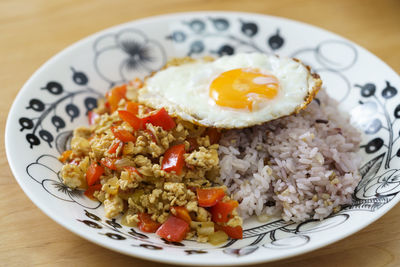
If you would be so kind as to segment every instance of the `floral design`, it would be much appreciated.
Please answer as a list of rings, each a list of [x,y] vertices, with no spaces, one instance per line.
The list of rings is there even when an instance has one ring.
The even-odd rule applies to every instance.
[[[222,17],[210,17],[206,20],[196,18],[182,22],[182,28],[177,29],[170,34],[166,36],[166,39],[174,42],[179,46],[189,44],[181,48],[187,50],[186,55],[191,56],[200,55],[205,53],[218,56],[229,55],[240,52],[251,52],[255,51],[265,53],[272,52],[282,48],[285,42],[278,28],[274,33],[267,37],[263,46],[259,46],[254,40],[259,34],[259,25],[253,21],[249,20],[241,19],[232,22]],[[232,34],[233,27],[240,34]]]
[[[400,149],[394,149],[396,143],[400,139],[400,135],[394,137],[396,124],[400,116],[399,111],[400,107],[399,103],[391,113],[388,109],[388,102],[396,95],[398,91],[389,81],[385,81],[385,86],[381,90],[377,90],[377,86],[373,83],[367,83],[363,85],[355,84],[356,90],[359,90],[361,98],[358,106],[354,108],[351,112],[353,120],[366,135],[376,135],[360,148],[364,149],[366,154],[374,154],[380,152],[380,154],[369,161],[361,167],[360,172],[363,177],[355,191],[354,197],[355,201],[353,205],[348,207],[350,209],[360,209],[374,211],[391,201],[400,191],[400,174],[398,169],[391,168],[391,162],[396,158],[400,157]],[[380,134],[387,134],[385,141]],[[384,146],[387,149],[383,150]]]
[[[94,44],[94,53],[95,51],[94,65],[99,76],[110,84],[110,87],[116,84],[123,83],[128,81],[135,77],[142,78],[150,73],[159,69],[166,64],[166,54],[163,47],[157,41],[149,39],[144,33],[136,29],[125,29],[114,34],[110,34],[104,35],[96,40]]]
[[[330,91],[331,88],[326,88],[329,94],[339,101],[344,101],[349,95],[351,89],[351,84],[347,76],[343,74],[343,71],[350,69],[354,66],[357,61],[358,55],[357,49],[351,44],[347,42],[336,40],[326,40],[312,47],[301,48],[290,54],[290,57],[299,58],[307,65],[311,66],[313,70],[322,76],[323,81],[334,84],[343,89],[339,92],[337,91]],[[331,51],[338,51],[335,55],[333,59]]]
[[[368,185],[367,186],[366,191],[369,192],[376,192],[374,196],[382,196],[389,195],[394,193],[398,193],[399,191],[398,187],[400,186],[400,171],[395,169],[391,169],[386,172],[380,176],[379,177],[376,184]]]
[[[65,89],[61,83],[56,81],[49,81],[40,89],[46,91],[51,95],[59,96],[61,97],[51,103],[45,103],[41,99],[35,98],[30,99],[26,110],[32,110],[32,117],[19,117],[20,132],[28,132],[25,137],[31,149],[40,145],[42,140],[50,146],[51,149],[55,140],[54,135],[50,129],[45,126],[45,122],[49,116],[52,127],[57,133],[62,129],[66,127],[66,122],[65,117],[60,114],[63,108],[71,123],[82,114],[77,104],[72,101],[74,97],[83,94],[88,95],[82,100],[86,110],[85,115],[91,110],[97,106],[97,98],[101,96],[101,94],[92,88],[87,86],[88,78],[86,74],[71,67],[72,74],[72,79],[75,84],[83,88],[71,91]]]
[[[365,183],[363,188],[362,195],[363,198],[382,198],[386,196],[389,196],[393,194],[397,194],[400,190],[399,185],[400,187],[400,170],[396,169],[390,169],[376,178],[372,180],[372,179]]]
[[[62,167],[62,163],[54,156],[45,154],[40,156],[36,161],[30,164],[26,167],[26,171],[29,176],[38,183],[42,185],[43,189],[53,196],[61,200],[69,202],[76,203],[83,207],[90,209],[94,209],[98,208],[102,204],[99,202],[93,201],[84,196],[82,190],[75,189],[71,189],[65,185],[63,183],[59,173]]]

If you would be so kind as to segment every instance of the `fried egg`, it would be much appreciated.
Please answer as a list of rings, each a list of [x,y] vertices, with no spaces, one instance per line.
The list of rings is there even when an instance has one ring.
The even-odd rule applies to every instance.
[[[281,117],[296,113],[305,108],[311,101],[320,88],[322,83],[317,74],[312,74],[308,68],[298,60],[259,53],[243,53],[229,56],[224,56],[215,60],[192,60],[180,65],[168,66],[162,70],[155,73],[146,79],[143,87],[139,92],[139,102],[156,109],[163,107],[167,110],[169,114],[200,125],[221,128],[242,128],[264,123]]]

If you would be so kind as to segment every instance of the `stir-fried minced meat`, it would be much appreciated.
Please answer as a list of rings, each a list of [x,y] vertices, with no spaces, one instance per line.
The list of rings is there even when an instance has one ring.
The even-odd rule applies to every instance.
[[[160,111],[150,109],[145,106],[136,104],[135,88],[127,85],[125,97],[119,100],[113,111],[109,98],[105,100],[99,100],[97,109],[91,112],[97,112],[98,116],[94,124],[89,127],[79,127],[74,132],[71,143],[71,150],[65,152],[60,158],[65,164],[60,173],[65,184],[72,188],[88,189],[93,188],[92,196],[104,204],[105,216],[111,218],[123,215],[122,222],[128,225],[142,225],[145,218],[151,223],[142,229],[149,230],[152,226],[157,227],[167,221],[170,216],[187,217],[192,223],[188,224],[189,229],[186,234],[186,238],[197,236],[197,241],[206,242],[209,236],[219,230],[212,220],[209,209],[200,206],[196,192],[198,188],[222,187],[216,182],[219,176],[218,144],[212,144],[205,128],[177,118],[168,118],[172,127],[165,125],[157,125],[150,122],[135,128],[133,124],[119,113],[128,109],[128,105],[137,109],[136,120],[151,116],[156,116]],[[241,221],[235,210],[230,220],[226,222],[226,226],[241,226]],[[175,157],[180,150],[182,154],[179,162],[172,166],[167,165],[168,157]],[[183,214],[181,210],[174,207],[183,207]]]

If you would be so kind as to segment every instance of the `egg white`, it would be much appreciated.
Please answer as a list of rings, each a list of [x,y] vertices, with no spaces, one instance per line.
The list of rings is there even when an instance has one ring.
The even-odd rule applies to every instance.
[[[321,81],[317,74],[311,74],[310,70],[298,60],[259,53],[243,53],[230,56],[224,56],[213,61],[203,60],[198,60],[181,65],[168,67],[147,78],[143,87],[139,92],[139,102],[156,109],[163,107],[167,110],[169,114],[201,125],[222,128],[242,128],[259,124],[298,112],[299,110],[304,109],[321,87]],[[222,73],[236,68],[249,68],[258,69],[261,73],[271,74],[278,78],[280,86],[278,94],[274,99],[259,102],[257,108],[252,111],[219,106],[209,97],[209,87],[212,81]]]

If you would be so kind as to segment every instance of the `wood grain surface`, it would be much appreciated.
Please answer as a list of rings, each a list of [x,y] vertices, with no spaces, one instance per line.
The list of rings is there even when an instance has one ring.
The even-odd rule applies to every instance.
[[[0,0],[0,86],[1,90],[0,123],[4,130],[8,112],[13,100],[24,83],[36,69],[52,56],[69,45],[88,35],[113,25],[153,15],[175,12],[206,10],[228,10],[254,12],[285,17],[309,23],[337,33],[368,49],[390,65],[395,71],[400,72],[400,0],[337,0],[333,1],[305,0],[244,1],[240,0],[173,0],[169,1],[109,0],[90,0],[86,1],[48,0]],[[0,169],[0,266],[165,266],[161,264],[137,259],[120,254],[95,245],[71,233],[50,219],[33,204],[18,186],[9,168],[4,149],[4,131],[1,132]],[[269,266],[400,266],[400,206],[398,205],[378,221],[350,237],[329,246],[310,253],[281,261],[260,265]]]

